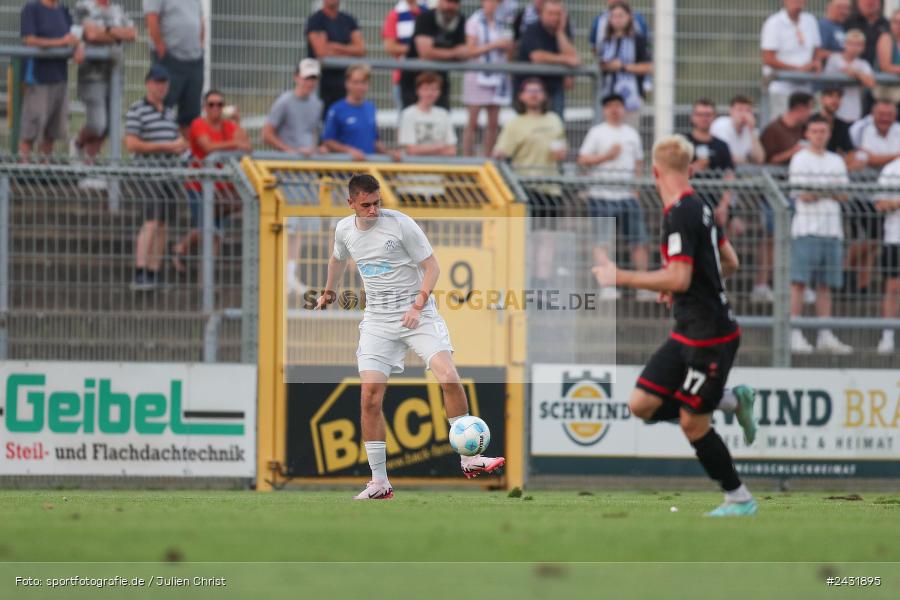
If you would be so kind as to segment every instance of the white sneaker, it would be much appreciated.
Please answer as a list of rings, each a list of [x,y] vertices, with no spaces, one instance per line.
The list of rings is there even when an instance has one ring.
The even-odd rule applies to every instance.
[[[774,293],[770,286],[766,284],[757,284],[752,290],[750,298],[752,303],[774,303]]]
[[[877,353],[880,355],[889,355],[895,353],[895,346],[894,339],[883,336],[882,337],[877,347]]]
[[[361,493],[354,497],[354,500],[388,500],[393,498],[394,494],[391,486],[389,482],[384,480],[373,480],[368,482],[366,487]]]
[[[853,352],[853,348],[850,346],[841,342],[831,331],[823,331],[819,333],[816,346],[818,351],[839,355],[848,355]]]
[[[803,302],[807,305],[811,305],[815,304],[817,297],[816,291],[806,286],[803,293]]]
[[[805,338],[801,331],[797,330],[793,330],[791,336],[791,352],[797,354],[811,354],[814,350],[813,346]]]
[[[93,177],[88,177],[79,181],[78,188],[84,191],[105,191],[108,187],[105,179]]]
[[[84,152],[83,148],[78,148],[76,141],[76,137],[74,137],[69,140],[69,144],[68,148],[70,161],[76,164],[82,162],[84,158]]]
[[[617,288],[611,287],[605,287],[601,289],[599,296],[601,300],[608,301],[615,301],[621,299],[621,292]]]
[[[653,291],[644,289],[638,289],[635,297],[637,302],[651,302],[655,303],[657,301],[659,294]]]

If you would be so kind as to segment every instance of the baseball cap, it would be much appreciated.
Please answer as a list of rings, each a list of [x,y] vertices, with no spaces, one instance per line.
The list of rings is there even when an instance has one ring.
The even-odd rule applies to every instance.
[[[320,65],[317,60],[310,58],[306,58],[301,61],[298,66],[298,73],[301,78],[319,77],[321,73]]]
[[[167,69],[161,65],[157,64],[153,64],[148,71],[145,77],[145,82],[150,80],[157,81],[170,81],[170,75]]]

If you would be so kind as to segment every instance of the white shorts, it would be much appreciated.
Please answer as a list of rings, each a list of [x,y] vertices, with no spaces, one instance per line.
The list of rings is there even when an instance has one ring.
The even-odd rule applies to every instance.
[[[448,329],[442,317],[437,313],[430,315],[423,313],[419,325],[416,329],[407,329],[399,322],[384,322],[365,319],[360,323],[360,337],[357,355],[359,371],[378,371],[388,377],[393,373],[403,373],[407,349],[412,348],[424,362],[427,370],[434,355],[442,351],[453,352]]]

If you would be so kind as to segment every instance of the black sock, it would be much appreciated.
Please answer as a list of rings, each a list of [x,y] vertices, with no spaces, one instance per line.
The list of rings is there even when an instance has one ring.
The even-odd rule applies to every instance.
[[[662,405],[655,411],[648,421],[649,422],[669,421],[678,420],[680,415],[680,407],[676,402],[663,401]]]
[[[691,443],[700,462],[710,478],[718,482],[724,491],[732,491],[740,487],[741,483],[734,466],[732,458],[726,445],[714,429],[710,428],[708,432],[701,438]]]
[[[135,271],[136,275],[141,276],[143,276],[145,272],[145,270],[144,268],[136,267]]]

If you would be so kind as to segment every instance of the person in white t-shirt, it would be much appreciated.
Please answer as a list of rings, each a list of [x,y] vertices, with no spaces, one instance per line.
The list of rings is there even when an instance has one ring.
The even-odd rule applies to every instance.
[[[412,156],[455,156],[457,152],[457,137],[448,110],[434,105],[442,92],[442,79],[434,72],[423,72],[417,76],[415,82],[418,101],[401,112],[398,133],[398,144],[405,154]]]
[[[764,77],[770,77],[773,71],[779,70],[820,73],[826,52],[821,49],[820,33],[817,19],[811,14],[804,11],[806,0],[784,0],[784,8],[766,19],[761,32],[761,46]],[[811,85],[772,80],[769,84],[770,114],[778,116],[787,110],[788,99],[792,93],[800,91],[812,93]]]
[[[844,160],[838,155],[826,150],[831,131],[830,123],[820,115],[814,115],[807,123],[805,136],[809,145],[794,155],[789,165],[789,181],[793,191],[792,196],[795,203],[795,212],[791,227],[792,244],[790,261],[791,287],[791,318],[799,317],[802,313],[804,292],[808,286],[816,286],[816,316],[831,317],[831,290],[840,288],[843,283],[843,232],[840,202],[846,200],[846,196],[820,190],[804,190],[796,186],[844,185],[850,182]],[[818,334],[816,347],[820,351],[843,355],[850,354],[853,349],[839,340],[830,329],[821,328]],[[814,350],[800,329],[795,328],[792,332],[791,341],[792,353],[811,354]]]
[[[840,107],[836,113],[837,117],[849,123],[853,123],[861,118],[863,110],[862,93],[862,86],[870,89],[875,87],[875,81],[871,65],[861,57],[865,49],[865,34],[856,28],[846,33],[843,52],[830,54],[825,64],[823,74],[844,74],[856,79],[860,82],[861,86],[845,87]]]
[[[626,114],[624,99],[619,94],[610,94],[602,99],[604,122],[591,128],[587,134],[579,150],[577,162],[582,167],[587,168],[593,179],[613,181],[640,177],[643,158],[642,142],[638,131],[625,122]],[[641,209],[632,190],[611,184],[593,186],[588,190],[589,197],[588,201],[590,216],[615,218],[618,232],[626,237],[635,269],[645,271],[649,265],[648,235]],[[647,290],[638,290],[635,297],[640,301],[655,301],[658,295]],[[601,298],[611,300],[620,297],[619,291],[614,288],[605,288],[600,291]],[[594,250],[598,263],[606,257],[608,249],[599,244]]]
[[[398,211],[381,209],[379,181],[369,174],[356,174],[349,181],[348,203],[354,214],[340,220],[335,229],[334,251],[329,260],[325,290],[316,302],[315,308],[321,311],[336,300],[335,285],[342,281],[348,259],[354,260],[364,285],[366,300],[364,316],[360,325],[359,345],[356,353],[361,382],[361,430],[373,478],[355,500],[391,499],[394,495],[386,470],[386,432],[382,406],[390,374],[403,373],[405,356],[409,347],[419,355],[440,384],[450,427],[461,417],[468,415],[468,400],[452,358],[453,347],[446,324],[438,312],[432,294],[439,275],[439,265],[426,235],[410,217]],[[461,456],[462,471],[467,478],[498,471],[506,463],[503,457],[491,458],[478,455],[471,457]]]
[[[887,100],[876,100],[870,116],[859,121],[850,128],[851,139],[864,154],[868,167],[879,169],[900,156],[900,123],[896,123],[897,115],[896,105]]]
[[[753,104],[751,99],[744,95],[736,95],[731,99],[728,116],[719,116],[713,123],[711,129],[711,134],[715,137],[720,139],[728,145],[734,165],[748,164],[761,164],[765,162],[765,152],[759,140],[759,133],[756,126],[756,119],[753,113]]]
[[[900,159],[896,159],[884,167],[879,177],[879,185],[894,187],[895,191],[885,192],[875,197],[875,206],[878,212],[884,214],[884,243],[881,256],[881,265],[885,280],[885,287],[882,308],[882,316],[886,319],[897,318],[900,299],[900,191],[896,191],[900,186]],[[876,351],[883,355],[893,355],[895,351],[894,329],[884,329]]]

